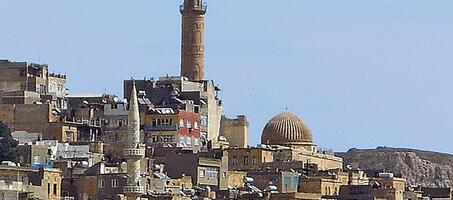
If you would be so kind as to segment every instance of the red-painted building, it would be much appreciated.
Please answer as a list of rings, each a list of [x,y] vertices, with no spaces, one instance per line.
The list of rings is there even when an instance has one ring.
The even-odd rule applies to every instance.
[[[154,147],[180,147],[197,148],[201,147],[200,132],[200,114],[190,109],[183,110],[170,108],[154,108],[147,111],[144,115],[143,126],[145,143],[149,146]]]

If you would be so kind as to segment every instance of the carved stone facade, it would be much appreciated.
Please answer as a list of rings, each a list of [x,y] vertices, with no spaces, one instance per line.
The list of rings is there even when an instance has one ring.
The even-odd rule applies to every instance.
[[[204,15],[206,12],[206,6],[202,4],[202,0],[185,0],[180,10],[182,15],[182,33],[181,56],[181,76],[187,77],[190,80],[204,80]]]

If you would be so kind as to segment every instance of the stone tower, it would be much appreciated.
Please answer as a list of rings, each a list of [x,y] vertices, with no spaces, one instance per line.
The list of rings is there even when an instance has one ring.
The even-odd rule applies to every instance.
[[[227,116],[222,116],[221,118],[220,129],[220,135],[226,138],[230,145],[230,147],[232,147],[247,148],[248,144],[248,135],[249,123],[247,117],[243,115],[240,115],[236,117],[238,118],[232,119],[225,117]]]
[[[181,76],[187,77],[190,80],[198,81],[204,79],[204,16],[208,7],[204,3],[203,5],[203,0],[184,0],[184,4],[180,6],[180,11],[182,15],[182,32],[181,55]]]
[[[140,161],[145,155],[145,148],[144,144],[140,143],[140,124],[138,102],[135,84],[134,81],[132,88],[130,100],[129,105],[129,114],[128,118],[129,124],[129,131],[127,139],[127,147],[124,151],[124,154],[127,159],[127,174],[128,178],[127,183],[123,190],[124,194],[127,196],[127,200],[137,200],[142,194],[146,194],[144,184],[141,180],[140,167]]]

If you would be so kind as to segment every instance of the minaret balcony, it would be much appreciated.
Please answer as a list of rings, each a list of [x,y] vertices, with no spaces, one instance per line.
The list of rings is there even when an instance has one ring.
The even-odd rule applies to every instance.
[[[205,4],[197,6],[190,6],[180,5],[180,11],[182,14],[186,11],[197,11],[201,12],[202,15],[206,14],[207,10],[207,5]]]
[[[140,196],[138,195],[146,194],[145,187],[141,186],[125,186],[123,189],[123,194],[124,192],[127,196],[128,194],[131,195],[135,195]]]
[[[125,156],[134,157],[144,157],[145,155],[145,149],[143,148],[130,148],[128,149],[124,149],[124,154]]]

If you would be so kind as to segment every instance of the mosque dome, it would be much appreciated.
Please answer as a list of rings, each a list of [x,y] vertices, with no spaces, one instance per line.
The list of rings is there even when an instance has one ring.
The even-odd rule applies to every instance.
[[[296,115],[290,112],[284,112],[272,118],[265,126],[263,131],[261,140],[262,144],[281,145],[309,145],[313,144],[313,139],[311,131],[307,123],[302,119]]]

